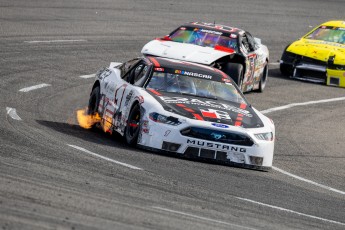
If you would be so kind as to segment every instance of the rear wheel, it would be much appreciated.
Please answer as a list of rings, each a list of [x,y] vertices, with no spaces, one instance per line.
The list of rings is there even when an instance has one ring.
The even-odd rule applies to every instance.
[[[225,64],[225,65],[223,69],[223,73],[224,72],[230,76],[242,91],[243,77],[243,67],[241,64],[235,63],[229,63]]]
[[[264,69],[263,74],[260,79],[258,91],[257,89],[258,92],[263,92],[266,85],[267,80],[268,76],[268,63],[266,63],[266,65]]]
[[[94,116],[96,115],[98,111],[98,107],[100,102],[100,90],[99,86],[98,86],[94,88],[91,93],[87,110],[87,114],[90,115]],[[92,128],[97,127],[95,126],[99,123],[94,123],[92,126]]]
[[[125,129],[125,133],[124,134],[126,142],[130,145],[135,145],[137,144],[140,128],[140,118],[141,120],[140,106],[139,104],[135,104],[129,114],[127,125]]]

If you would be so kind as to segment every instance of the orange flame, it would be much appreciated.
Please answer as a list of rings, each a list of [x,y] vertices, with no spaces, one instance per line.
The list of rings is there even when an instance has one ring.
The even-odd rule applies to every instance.
[[[92,128],[92,126],[96,123],[100,122],[101,120],[101,118],[97,112],[95,115],[91,115],[87,114],[87,109],[80,109],[82,110],[77,110],[77,118],[79,125],[83,128],[88,129]]]

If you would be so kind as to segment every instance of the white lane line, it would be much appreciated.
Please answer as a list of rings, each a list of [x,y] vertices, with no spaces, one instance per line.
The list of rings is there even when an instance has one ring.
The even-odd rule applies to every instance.
[[[265,114],[273,112],[287,109],[298,106],[303,106],[307,105],[323,103],[339,101],[345,100],[345,97],[340,97],[336,98],[326,99],[314,101],[310,101],[299,103],[294,103],[272,108],[266,110],[260,111],[261,113]],[[276,167],[272,167],[272,169],[289,176],[302,181],[313,184],[314,185],[340,194],[345,195],[345,192],[328,186],[323,185],[302,177],[295,175],[283,170]]]
[[[91,75],[86,75],[78,76],[81,78],[86,79],[95,77],[95,74],[89,74]]]
[[[14,108],[6,107],[7,114],[13,119],[16,120],[23,120],[17,115],[16,110],[15,108]]]
[[[282,211],[293,213],[298,215],[307,217],[323,221],[335,224],[341,225],[345,225],[345,223],[336,221],[323,218],[299,212],[288,209],[263,203],[248,199],[239,197],[236,197],[237,199],[249,202],[260,205],[268,207]]]
[[[49,86],[52,86],[49,84],[43,83],[41,84],[40,84],[24,88],[23,88],[18,91],[23,92],[27,92],[41,88]]]
[[[143,170],[143,169],[132,165],[117,161],[103,156],[92,152],[88,150],[78,146],[74,145],[66,144],[71,147],[79,150],[89,154],[93,156],[97,157],[110,162],[117,164],[133,169],[139,170]]]
[[[280,65],[280,63],[279,62],[275,62],[273,63],[269,63],[269,65],[274,65],[272,66]]]
[[[152,206],[152,208],[164,211],[171,213],[179,214],[182,215],[191,217],[202,220],[212,222],[218,223],[231,226],[234,227],[242,229],[245,229],[256,230],[256,229],[239,225],[233,224],[226,222],[213,219],[209,218],[204,218],[206,217],[199,216],[192,214],[187,213],[173,210],[160,207],[156,206]]]
[[[266,110],[260,111],[261,113],[265,114],[281,110],[283,110],[298,106],[301,106],[315,104],[331,102],[340,101],[345,100],[345,97],[340,97],[338,98],[325,99],[323,100],[311,101],[299,103],[293,103],[282,106],[271,108]]]
[[[345,192],[337,189],[332,188],[328,186],[323,185],[310,180],[293,174],[283,170],[276,167],[272,166],[272,170],[273,169],[281,173],[289,176],[302,181],[312,184],[317,186],[334,192],[339,193],[343,195],[345,195]]]
[[[24,41],[24,43],[59,43],[74,42],[87,42],[87,40],[81,39],[77,40],[44,40],[28,41]]]

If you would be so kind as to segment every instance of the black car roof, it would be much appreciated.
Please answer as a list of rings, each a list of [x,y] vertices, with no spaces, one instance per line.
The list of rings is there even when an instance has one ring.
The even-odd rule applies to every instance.
[[[156,67],[168,68],[177,70],[188,71],[195,73],[214,76],[215,78],[222,79],[231,79],[230,77],[221,71],[217,69],[212,67],[194,63],[172,59],[167,58],[157,57],[147,56],[146,58]]]
[[[179,26],[182,27],[194,27],[206,29],[211,29],[215,31],[231,33],[237,34],[246,32],[244,30],[234,27],[218,24],[202,22],[190,22]]]

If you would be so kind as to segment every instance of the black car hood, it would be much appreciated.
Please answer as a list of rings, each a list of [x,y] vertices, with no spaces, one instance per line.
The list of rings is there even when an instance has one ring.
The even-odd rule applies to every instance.
[[[198,97],[173,93],[162,92],[152,91],[148,90],[147,92],[153,96],[163,107],[167,111],[178,114],[185,117],[192,119],[202,120],[214,122],[217,127],[217,123],[222,124],[234,126],[241,126],[245,128],[257,128],[265,126],[261,120],[252,108],[246,104],[239,103],[221,100],[205,98]]]

